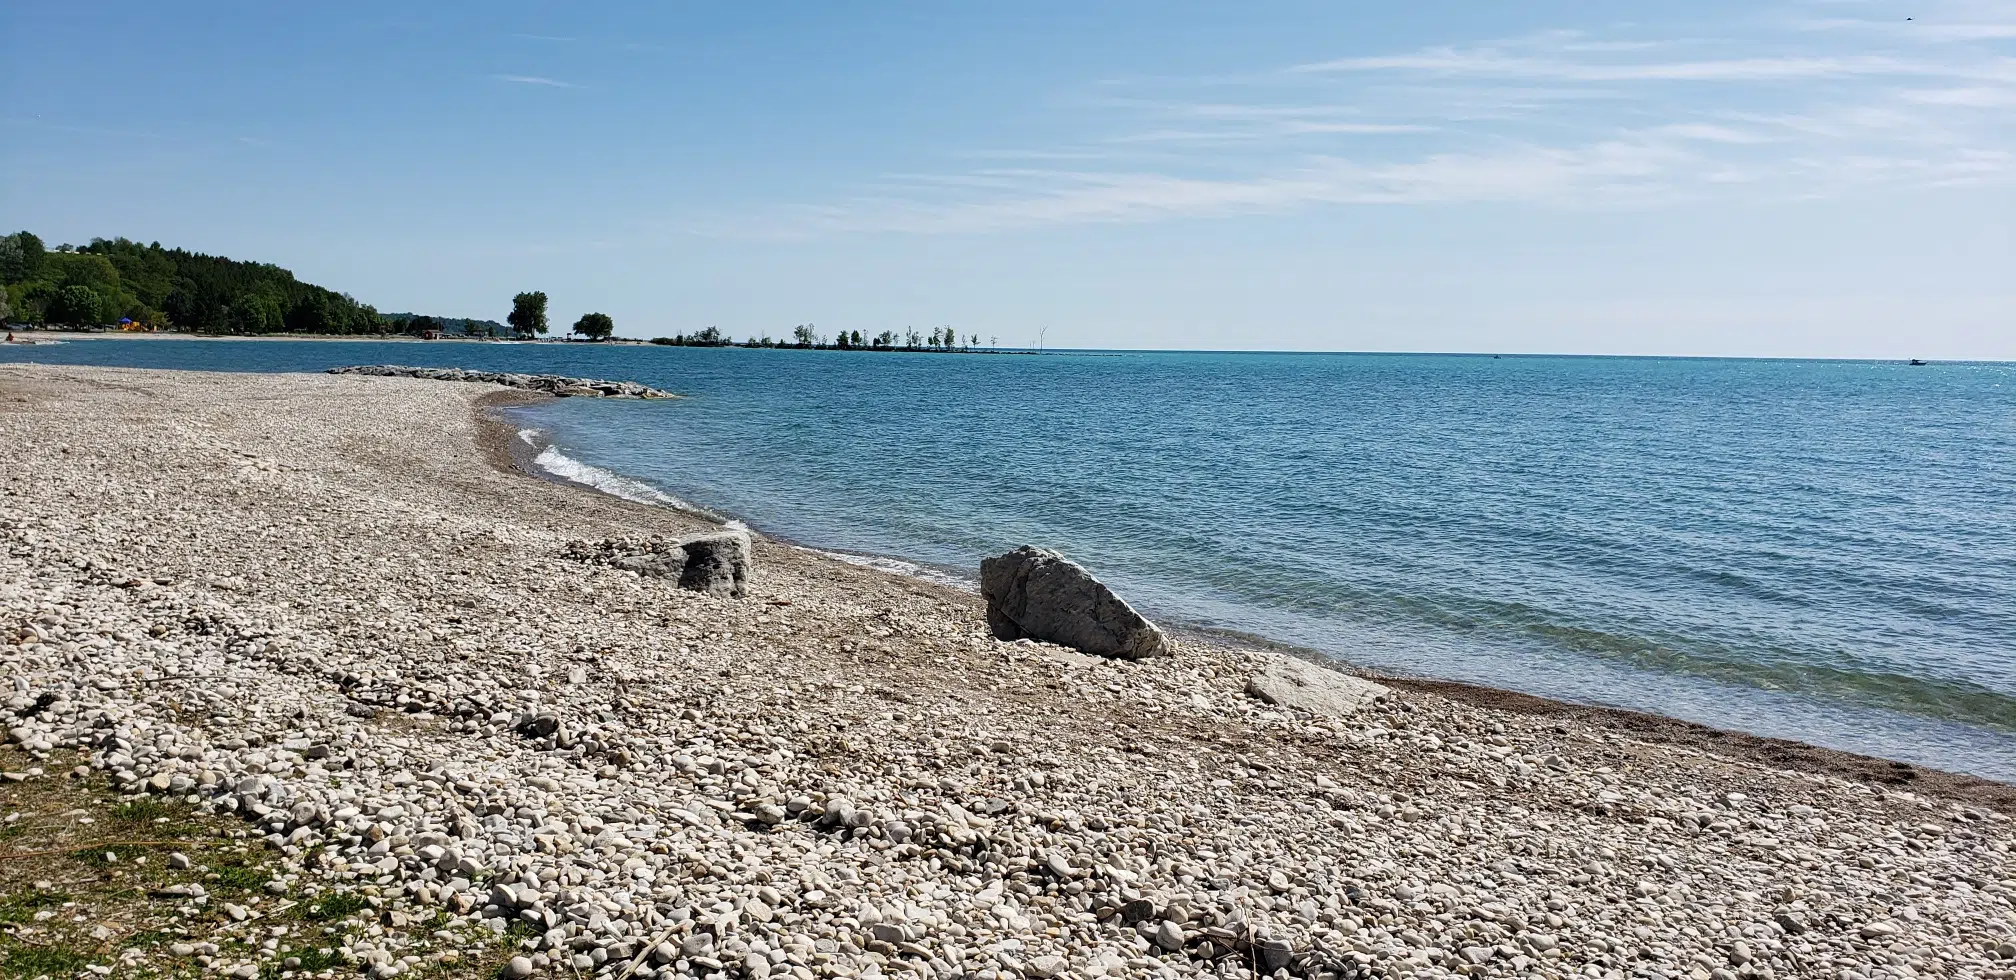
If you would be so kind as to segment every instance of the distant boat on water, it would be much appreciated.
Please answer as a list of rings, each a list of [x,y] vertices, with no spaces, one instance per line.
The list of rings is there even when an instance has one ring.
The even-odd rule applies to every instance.
[[[1926,366],[1928,362],[1920,359],[1913,358],[1909,360],[1909,366]]]

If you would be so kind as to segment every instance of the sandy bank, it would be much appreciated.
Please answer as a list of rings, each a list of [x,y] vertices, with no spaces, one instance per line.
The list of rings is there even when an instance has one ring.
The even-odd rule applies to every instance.
[[[321,375],[247,376],[0,366],[0,436],[12,453],[0,476],[0,653],[13,684],[7,726],[55,772],[85,760],[143,788],[243,814],[290,862],[288,889],[379,889],[391,910],[447,914],[449,928],[388,927],[333,939],[373,971],[416,949],[518,923],[526,971],[679,976],[1250,976],[1255,966],[1303,975],[1700,976],[2013,975],[2016,879],[2009,818],[1966,798],[1960,782],[1915,794],[1607,719],[1412,688],[1349,720],[1302,717],[1248,699],[1243,683],[1272,654],[1185,641],[1169,661],[1105,662],[987,636],[975,597],[759,541],[753,595],[731,602],[558,557],[569,540],[702,530],[694,519],[522,476],[476,414],[485,386]]]

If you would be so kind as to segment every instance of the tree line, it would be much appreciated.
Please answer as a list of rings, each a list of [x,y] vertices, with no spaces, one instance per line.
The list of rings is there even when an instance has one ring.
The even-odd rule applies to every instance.
[[[290,271],[274,266],[117,239],[94,239],[89,245],[48,249],[36,235],[23,231],[0,239],[0,284],[5,286],[5,320],[39,325],[94,326],[125,320],[152,329],[173,328],[198,332],[248,334],[287,332],[341,334],[392,331],[374,309],[350,296],[297,280]]]
[[[548,297],[542,290],[517,293],[513,298],[513,309],[506,319],[515,336],[530,338],[546,334],[549,330]],[[577,319],[572,328],[573,334],[597,341],[608,339],[614,332],[613,318],[601,312],[589,312]]]
[[[126,321],[149,330],[172,329],[195,333],[246,335],[285,333],[347,335],[462,333],[471,336],[495,336],[506,328],[495,321],[407,313],[385,314],[347,294],[300,281],[290,271],[268,263],[249,262],[119,238],[98,238],[83,246],[61,245],[52,249],[30,231],[0,237],[0,322],[88,328]]]
[[[291,271],[272,265],[117,239],[95,238],[88,245],[51,248],[30,231],[0,237],[0,322],[45,326],[95,327],[126,321],[149,330],[170,329],[196,333],[251,335],[286,333],[335,335],[448,334],[494,337],[506,331],[519,338],[535,338],[549,333],[548,297],[542,290],[516,293],[506,322],[405,313],[385,314],[351,296],[296,279]],[[651,341],[676,346],[825,349],[970,351],[981,346],[979,334],[962,335],[948,325],[928,332],[885,330],[871,337],[856,329],[827,336],[810,323],[794,327],[788,340],[765,335],[738,343],[715,327]],[[612,316],[592,311],[575,320],[571,332],[588,340],[608,340],[615,330]]]
[[[651,339],[652,344],[673,346],[773,348],[839,350],[973,351],[982,347],[979,334],[962,335],[949,326],[935,329],[927,335],[909,327],[901,334],[889,329],[870,337],[860,330],[842,331],[830,336],[820,333],[812,323],[795,326],[789,340],[774,339],[767,334],[738,343],[712,326],[698,332]],[[999,340],[990,337],[989,346],[994,346]]]

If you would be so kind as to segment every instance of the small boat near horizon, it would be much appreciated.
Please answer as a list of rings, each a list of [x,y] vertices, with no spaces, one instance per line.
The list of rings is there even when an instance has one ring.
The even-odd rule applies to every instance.
[[[1915,358],[1911,358],[1908,363],[1908,366],[1927,366],[1928,362]]]

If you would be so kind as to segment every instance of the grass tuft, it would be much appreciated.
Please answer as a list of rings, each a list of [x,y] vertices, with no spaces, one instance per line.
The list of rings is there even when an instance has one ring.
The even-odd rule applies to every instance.
[[[346,918],[367,908],[368,904],[365,898],[354,893],[330,893],[313,902],[303,906],[301,914],[303,918],[315,921],[332,921]]]
[[[242,864],[224,864],[214,868],[213,872],[217,875],[217,890],[239,892],[253,891],[264,888],[265,883],[273,877],[265,868]]]
[[[58,946],[37,946],[24,943],[9,937],[0,937],[0,976],[29,980],[46,977],[55,980],[63,980],[80,972],[90,963],[90,958],[72,949]]]
[[[68,894],[31,889],[24,892],[0,897],[0,923],[18,923],[31,921],[35,912],[41,909],[57,907],[71,900]]]

